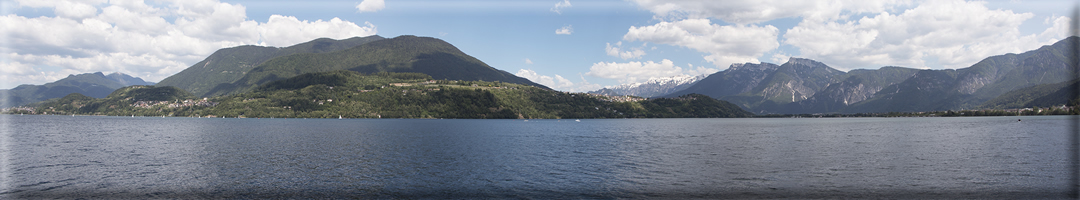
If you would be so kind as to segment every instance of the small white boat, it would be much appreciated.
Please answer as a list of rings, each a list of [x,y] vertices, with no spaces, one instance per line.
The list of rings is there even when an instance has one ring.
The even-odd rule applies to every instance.
[[[580,119],[576,119],[575,122],[581,122]]]

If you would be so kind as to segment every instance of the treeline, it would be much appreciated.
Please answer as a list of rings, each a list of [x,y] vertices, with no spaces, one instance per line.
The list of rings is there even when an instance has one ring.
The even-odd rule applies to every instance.
[[[330,72],[306,74],[265,84],[251,92],[207,99],[212,103],[205,102],[182,90],[171,87],[137,87],[121,88],[105,99],[95,99],[75,94],[35,106],[36,114],[64,114],[211,117],[286,118],[468,118],[474,119],[589,118],[693,118],[716,117],[750,117],[754,115],[730,103],[695,94],[669,99],[665,98],[632,102],[612,102],[588,95],[560,92],[529,86],[500,82],[433,80],[426,74],[382,72],[366,75],[350,71],[334,71]],[[138,101],[150,102],[139,107],[135,106]]]

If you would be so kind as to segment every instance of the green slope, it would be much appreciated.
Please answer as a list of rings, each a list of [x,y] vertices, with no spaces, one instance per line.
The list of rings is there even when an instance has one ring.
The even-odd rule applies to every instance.
[[[637,118],[662,117],[749,117],[753,115],[732,104],[702,95],[687,95],[677,98],[665,98],[634,102],[609,102],[590,95],[565,93],[519,84],[500,82],[432,80],[430,76],[418,73],[405,73],[383,72],[366,75],[351,71],[336,71],[305,74],[264,84],[247,93],[209,98],[213,103],[201,104],[180,104],[194,96],[173,87],[132,87],[121,89],[104,99],[91,99],[78,97],[64,98],[43,103],[34,109],[37,113],[64,114],[96,114],[103,115],[248,117],[307,118],[430,118]],[[152,106],[141,108],[132,106],[139,101],[151,101]]]
[[[250,45],[221,49],[217,51],[202,61],[186,69],[159,82],[156,86],[174,86],[189,91],[198,96],[206,96],[210,90],[222,84],[229,84],[238,80],[255,67],[273,58],[302,53],[326,53],[350,48],[367,43],[384,39],[383,37],[376,35],[365,37],[357,37],[341,40],[322,38],[284,48],[254,46]]]
[[[149,109],[132,107],[132,104],[141,101],[156,101],[177,102],[189,99],[196,98],[192,94],[176,87],[168,86],[163,87],[147,86],[129,86],[116,90],[104,98],[98,98],[88,97],[77,93],[73,93],[61,98],[53,99],[28,105],[35,108],[36,113],[51,114],[96,114],[119,115],[160,116],[163,109]]]
[[[1076,99],[1076,95],[1078,80],[1075,79],[1071,81],[1057,83],[1037,85],[1008,92],[984,103],[977,108],[982,109],[1005,109],[1039,107],[1047,107],[1057,105],[1065,105],[1071,99]]]
[[[298,54],[274,58],[251,70],[242,78],[230,84],[221,84],[202,96],[217,96],[231,94],[237,94],[249,91],[262,84],[295,76],[306,73],[323,72],[338,70],[349,70],[363,73],[384,72],[413,72],[431,75],[434,79],[443,80],[496,81],[536,86],[547,89],[547,87],[534,83],[528,80],[489,66],[481,61],[462,52],[452,45],[444,41],[430,37],[401,36],[390,39],[376,41],[345,50],[318,54],[312,53]]]

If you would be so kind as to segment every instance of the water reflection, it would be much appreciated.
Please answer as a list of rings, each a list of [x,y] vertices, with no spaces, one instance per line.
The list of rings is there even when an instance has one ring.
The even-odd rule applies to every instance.
[[[10,185],[1,191],[16,198],[381,198],[607,198],[683,197],[688,198],[858,198],[862,197],[943,198],[956,197],[979,198],[1037,197],[1058,198],[1067,190],[1066,117],[1025,117],[1022,124],[1007,118],[708,119],[595,120],[502,120],[302,119],[216,119],[26,116],[12,116]]]

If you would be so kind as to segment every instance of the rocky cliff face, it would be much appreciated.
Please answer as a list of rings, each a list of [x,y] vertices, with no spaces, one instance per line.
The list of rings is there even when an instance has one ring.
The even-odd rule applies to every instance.
[[[667,96],[697,93],[729,101],[755,113],[820,113],[841,112],[845,113],[866,112],[910,112],[944,110],[972,109],[994,98],[1011,91],[1040,84],[1049,84],[1072,80],[1076,75],[1069,63],[1072,58],[1072,45],[1080,44],[1080,37],[1070,37],[1052,45],[1044,46],[1039,49],[1019,54],[1008,54],[989,57],[967,68],[939,70],[921,70],[899,67],[883,67],[879,69],[860,69],[844,72],[832,68],[822,63],[808,59],[794,58],[779,66],[770,63],[752,64],[734,64],[728,69],[709,76],[686,90],[675,92]]]

